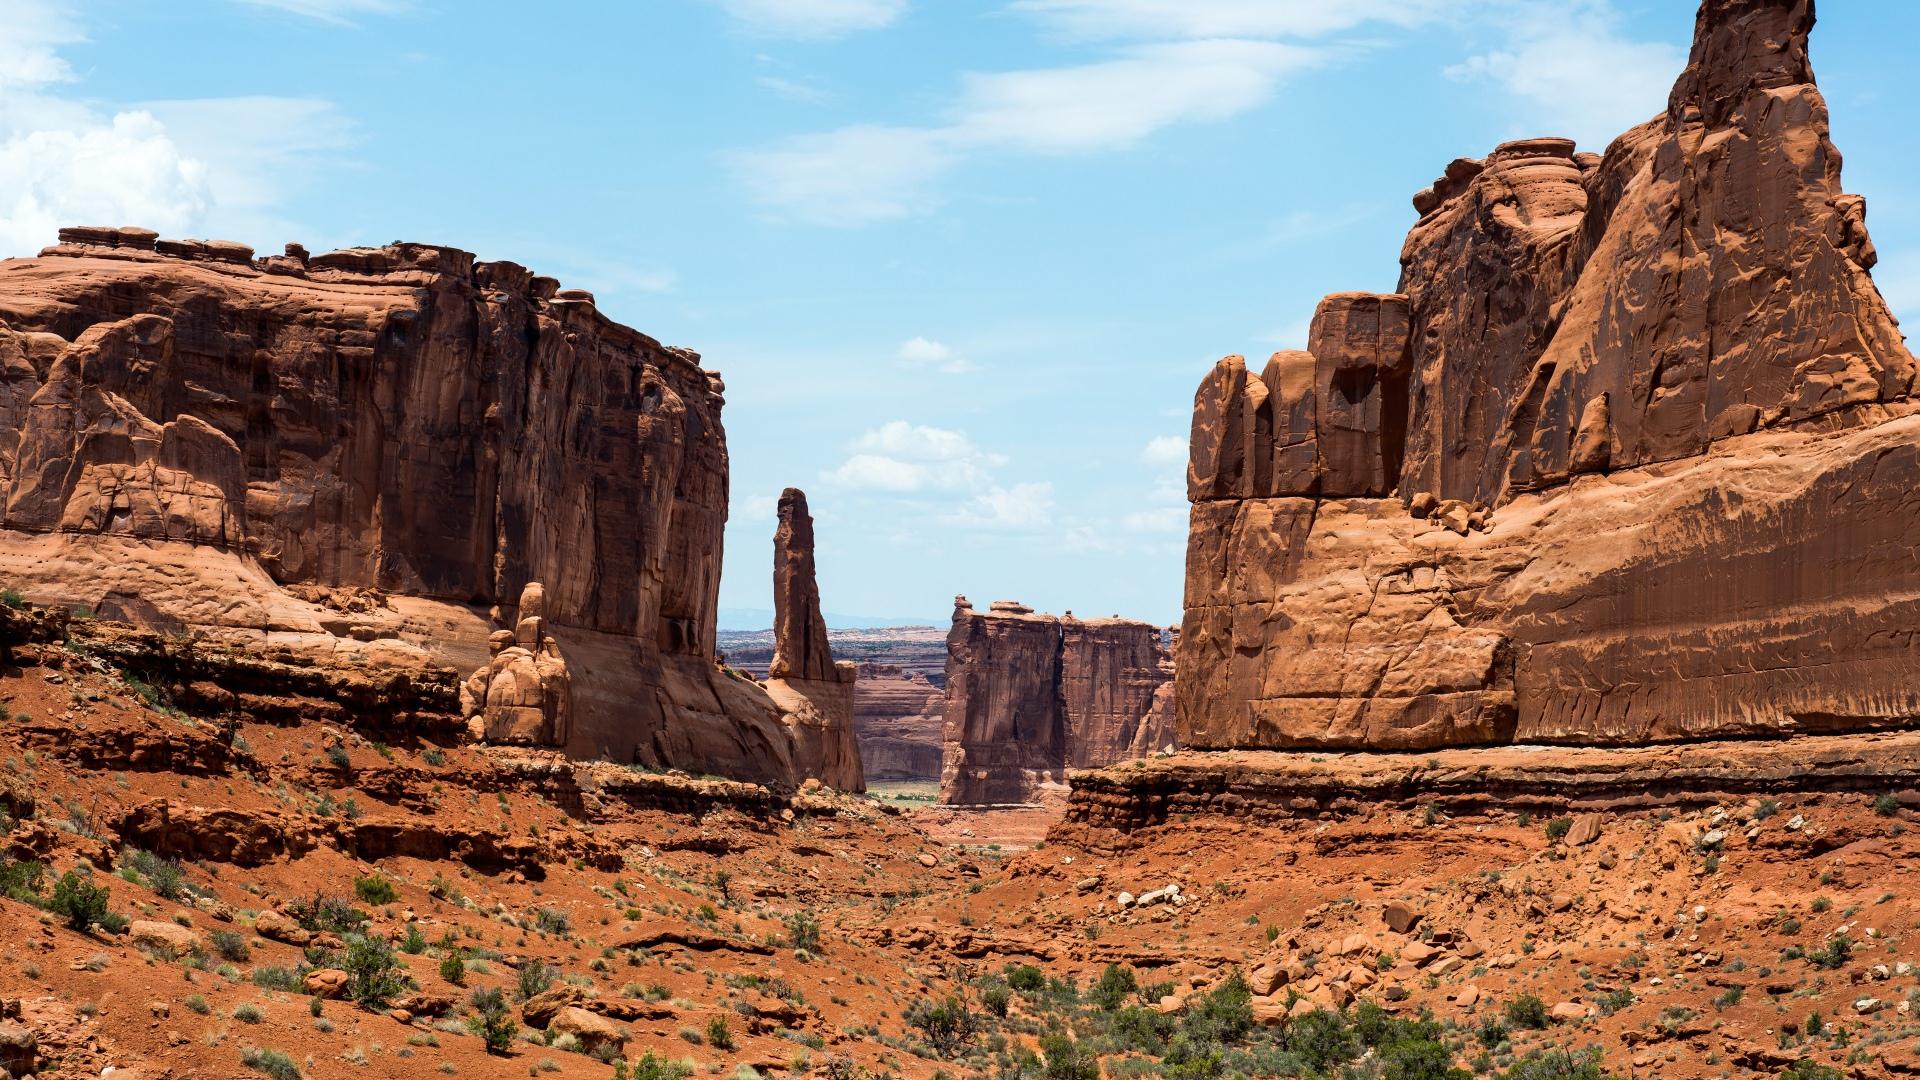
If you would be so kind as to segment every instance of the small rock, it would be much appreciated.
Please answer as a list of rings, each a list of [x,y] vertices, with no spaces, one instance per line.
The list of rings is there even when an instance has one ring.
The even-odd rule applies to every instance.
[[[350,977],[346,971],[332,968],[322,968],[307,972],[302,981],[305,992],[316,997],[329,998],[337,998],[343,996]]]
[[[561,1035],[571,1035],[580,1041],[582,1052],[592,1054],[605,1048],[620,1051],[624,1050],[625,1036],[617,1025],[606,1019],[578,1007],[569,1006],[560,1010],[549,1025],[549,1031]]]
[[[1082,878],[1077,882],[1075,887],[1077,892],[1082,893],[1089,893],[1095,890],[1099,887],[1101,880],[1098,875]]]
[[[1553,1006],[1549,1013],[1554,1022],[1571,1022],[1585,1019],[1587,1015],[1586,1006],[1576,1002],[1560,1002]]]
[[[1853,1007],[1856,1013],[1863,1014],[1869,1014],[1877,1011],[1881,1008],[1883,1003],[1878,999],[1873,997],[1863,997],[1853,1001]]]
[[[1409,934],[1420,920],[1421,915],[1402,903],[1389,903],[1383,910],[1382,917],[1389,929],[1398,934]]]
[[[1596,813],[1587,813],[1576,817],[1565,839],[1566,844],[1570,846],[1584,846],[1595,842],[1601,834],[1601,816]]]
[[[188,928],[171,923],[148,920],[136,920],[128,926],[129,939],[134,943],[174,957],[186,956],[197,951],[205,951],[200,936]]]
[[[931,854],[926,852],[920,852],[917,857],[918,862],[924,867],[931,868],[938,866],[938,858]]]

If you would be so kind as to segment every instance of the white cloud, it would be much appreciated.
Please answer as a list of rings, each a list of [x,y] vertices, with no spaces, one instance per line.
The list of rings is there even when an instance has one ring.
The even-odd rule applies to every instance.
[[[1034,16],[1043,23],[1076,36],[1094,38],[1314,37],[1349,29],[1374,20],[1412,26],[1460,4],[1458,0],[1310,0],[1015,0],[1010,8]]]
[[[927,126],[856,125],[783,139],[763,148],[732,153],[727,161],[755,201],[781,216],[811,224],[856,225],[922,213],[940,204],[932,186],[969,157],[994,151],[1052,155],[1123,149],[1173,124],[1222,120],[1267,102],[1284,76],[1318,63],[1318,54],[1306,48],[1271,42],[1219,40],[1132,46],[1113,59],[1086,65],[964,75],[962,91],[943,124]]]
[[[1516,117],[1516,132],[1573,136],[1584,149],[1598,150],[1623,131],[1654,116],[1664,108],[1670,88],[1686,61],[1686,49],[1669,41],[1636,41],[1625,35],[1620,19],[1608,0],[1570,0],[1564,3],[1529,3],[1512,6],[1509,18],[1502,21],[1507,38],[1503,46],[1471,57],[1446,69],[1447,77],[1467,81],[1487,81],[1500,86],[1523,104]]]
[[[929,210],[940,202],[927,188],[955,162],[941,132],[917,128],[858,125],[827,132],[788,137],[763,148],[730,153],[725,159],[754,201],[792,220],[826,226],[855,225],[904,217]]]
[[[269,213],[290,187],[288,177],[311,177],[315,158],[336,153],[348,141],[348,123],[324,100],[262,97],[156,102],[105,113],[82,98],[61,92],[76,79],[58,49],[85,39],[68,6],[47,0],[13,0],[6,6],[10,34],[0,51],[0,255],[29,254],[54,241],[58,226],[70,224],[140,225],[178,236],[211,225],[232,238],[260,240],[265,230],[282,226]]]
[[[850,488],[897,493],[929,491],[977,491],[991,487],[991,470],[1006,463],[1004,457],[981,450],[962,432],[895,420],[866,432],[851,444],[852,453],[839,467],[823,475],[829,482]]]
[[[1140,458],[1142,462],[1155,466],[1186,465],[1189,451],[1188,440],[1174,436],[1156,436],[1149,441],[1141,452]]]
[[[771,75],[762,75],[755,80],[760,86],[781,97],[806,104],[821,104],[827,101],[831,95],[816,87],[804,82]]]
[[[277,10],[324,22],[340,25],[350,24],[355,17],[396,14],[407,6],[402,0],[232,0],[243,5]]]
[[[975,496],[959,510],[948,516],[947,521],[952,525],[985,531],[1034,532],[1045,530],[1052,524],[1054,512],[1053,485],[1048,482],[1022,482],[1006,487],[994,486]]]
[[[896,358],[901,365],[911,368],[930,369],[949,374],[964,374],[977,370],[967,359],[945,344],[921,336],[917,336],[901,344],[896,353]]]
[[[829,39],[857,31],[881,29],[897,21],[908,9],[908,0],[715,0],[728,14],[754,32],[772,36],[806,39]]]

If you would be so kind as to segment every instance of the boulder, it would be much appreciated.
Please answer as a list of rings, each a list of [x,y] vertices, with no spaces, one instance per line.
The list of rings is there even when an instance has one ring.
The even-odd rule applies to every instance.
[[[322,998],[339,998],[344,996],[350,977],[346,971],[332,968],[321,968],[307,972],[303,978],[303,989],[307,994]]]
[[[1395,902],[1384,906],[1382,913],[1383,920],[1391,931],[1398,934],[1410,934],[1420,920],[1422,916],[1403,903]]]
[[[37,1072],[39,1055],[37,1037],[32,1031],[16,1020],[0,1020],[0,1070],[14,1077],[30,1076]]]
[[[1584,846],[1595,842],[1600,836],[1602,823],[1600,814],[1595,813],[1585,813],[1576,817],[1565,838],[1565,842],[1570,846]]]
[[[584,995],[578,987],[562,983],[545,990],[526,1001],[522,1007],[522,1019],[528,1026],[543,1029],[549,1027],[557,1015],[564,1009],[581,1004],[584,1000]]]
[[[127,932],[130,940],[135,944],[174,957],[182,957],[205,950],[205,944],[200,935],[191,929],[174,923],[151,920],[135,920],[129,924]]]
[[[568,1006],[560,1009],[551,1020],[548,1029],[553,1035],[570,1035],[579,1040],[582,1052],[589,1054],[606,1049],[624,1051],[626,1036],[617,1025],[603,1017],[578,1007]]]

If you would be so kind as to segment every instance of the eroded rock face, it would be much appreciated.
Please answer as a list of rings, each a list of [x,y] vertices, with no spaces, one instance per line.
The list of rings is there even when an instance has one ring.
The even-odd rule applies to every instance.
[[[1460,159],[1417,198],[1398,293],[1330,295],[1314,316],[1308,353],[1280,353],[1257,375],[1238,356],[1222,361],[1196,394],[1189,490],[1193,505],[1176,711],[1183,743],[1200,748],[1357,746],[1404,749],[1531,739],[1604,744],[1908,724],[1920,711],[1910,673],[1920,658],[1901,625],[1917,578],[1911,492],[1920,480],[1913,360],[1868,273],[1876,260],[1859,197],[1846,194],[1806,52],[1813,6],[1803,0],[1705,0],[1691,57],[1665,113],[1619,137],[1601,158],[1556,138],[1505,143],[1484,160]]]
[[[960,596],[950,631],[941,801],[951,804],[1028,803],[1046,789],[1064,789],[1067,769],[1105,766],[1155,750],[1173,741],[1169,698],[1160,692],[1173,677],[1170,656],[1158,627],[1123,619],[1084,620],[1041,614],[1013,601],[997,601],[982,613]]]
[[[397,669],[506,667],[488,682],[502,693],[490,716],[515,709],[514,738],[561,744],[571,753],[781,782],[795,780],[790,740],[767,693],[714,667],[714,622],[728,481],[720,378],[697,360],[600,315],[590,296],[508,262],[478,262],[465,251],[415,244],[255,259],[241,244],[160,240],[144,229],[74,228],[38,258],[0,261],[0,576],[31,599],[85,607],[166,633],[189,632],[238,647],[264,639],[322,654],[345,650]],[[544,584],[544,638],[519,642],[513,602],[530,581]],[[548,637],[571,671],[571,720],[554,713]],[[340,605],[334,598],[362,591],[385,598],[372,606]],[[512,631],[516,644],[489,656],[490,633]]]
[[[775,640],[765,688],[780,710],[793,742],[796,774],[844,791],[864,791],[865,781],[854,721],[855,664],[834,661],[828,641],[816,580],[813,525],[804,492],[790,487],[780,496],[774,547]]]
[[[945,693],[922,674],[889,663],[860,663],[858,667],[854,699],[854,716],[864,771],[868,780],[937,781],[941,773]]]
[[[565,746],[572,712],[571,675],[557,640],[546,631],[544,588],[538,583],[529,583],[522,591],[514,631],[498,631],[490,638],[491,662],[471,675],[462,688],[463,711],[477,726],[479,736],[493,743],[545,746]]]

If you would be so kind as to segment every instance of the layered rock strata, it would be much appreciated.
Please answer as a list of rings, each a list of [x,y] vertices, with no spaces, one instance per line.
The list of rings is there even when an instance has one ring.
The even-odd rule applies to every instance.
[[[1067,769],[1097,767],[1137,757],[1172,743],[1171,698],[1165,691],[1172,678],[1171,656],[1160,628],[1120,618],[1087,620],[1036,613],[1015,601],[995,601],[987,612],[976,611],[964,597],[958,597],[949,639],[941,798],[947,804],[1013,804],[1033,801],[1046,791],[1063,791]]]
[[[1920,474],[1913,359],[1868,273],[1876,261],[1859,196],[1847,194],[1806,49],[1814,14],[1807,0],[1705,0],[1690,59],[1663,113],[1591,155],[1558,138],[1508,142],[1483,160],[1460,159],[1418,197],[1396,294],[1335,293],[1318,306],[1305,352],[1280,352],[1256,372],[1237,356],[1220,362],[1196,395],[1189,481],[1192,516],[1176,714],[1183,744],[1194,747],[1357,747],[1408,749],[1520,741],[1610,744],[1900,726],[1920,715],[1920,647],[1907,631],[1920,601],[1920,533],[1911,502]]]
[[[790,487],[779,497],[774,562],[775,646],[764,687],[780,709],[794,743],[796,771],[840,790],[862,791],[865,787],[860,748],[856,740],[854,718],[855,664],[834,661],[825,628],[816,580],[813,524],[804,492]]]
[[[938,781],[941,775],[945,690],[933,684],[924,674],[889,663],[859,663],[854,698],[854,718],[865,776],[870,780],[907,781]]]
[[[721,378],[697,360],[601,315],[591,296],[509,262],[483,262],[452,248],[412,244],[255,258],[241,244],[161,240],[145,229],[74,228],[37,258],[0,261],[0,579],[28,597],[235,649],[272,645],[412,672],[493,668],[490,640],[509,661],[488,687],[515,686],[485,711],[506,738],[562,746],[568,753],[787,784],[801,778],[781,710],[759,686],[715,667],[714,622],[728,481]],[[544,658],[564,661],[570,706],[562,713]],[[543,612],[519,610],[530,582],[542,583]],[[529,617],[540,622],[539,639],[520,639]]]

